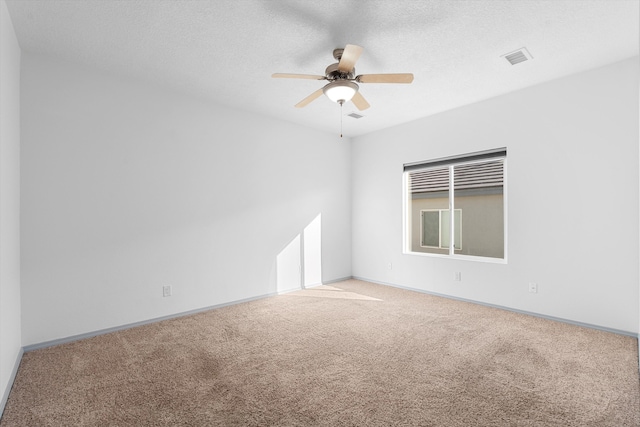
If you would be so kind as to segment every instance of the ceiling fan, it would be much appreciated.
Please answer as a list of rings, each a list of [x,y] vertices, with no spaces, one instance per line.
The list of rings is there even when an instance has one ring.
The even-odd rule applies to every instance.
[[[325,71],[325,75],[291,74],[277,73],[273,74],[272,78],[291,78],[321,80],[330,81],[324,87],[314,92],[295,105],[298,109],[304,107],[319,97],[324,94],[331,100],[341,105],[351,100],[359,110],[365,110],[371,106],[360,93],[358,83],[403,83],[407,84],[413,82],[413,74],[409,73],[383,74],[372,74],[356,75],[354,66],[364,49],[360,46],[348,44],[343,48],[334,49],[333,56],[338,62],[328,66]]]

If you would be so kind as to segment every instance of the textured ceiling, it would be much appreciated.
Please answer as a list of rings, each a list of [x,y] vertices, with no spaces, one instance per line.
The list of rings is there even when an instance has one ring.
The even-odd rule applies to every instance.
[[[362,119],[344,118],[344,136],[360,135],[553,79],[639,55],[639,0],[466,1],[424,0],[312,0],[212,0],[208,1],[112,0],[58,0],[40,1],[6,0],[21,48],[27,52],[41,53],[160,84],[215,100],[219,103],[335,133],[339,132],[341,108],[323,96],[301,110],[292,106],[323,85],[323,81],[271,79],[273,72],[319,74],[333,61],[332,50],[350,43],[365,47],[356,67],[358,74],[412,72],[416,76],[412,85],[361,84],[361,91],[371,105]],[[526,46],[535,59],[512,66],[501,55]],[[344,115],[358,110],[350,103],[344,105]]]

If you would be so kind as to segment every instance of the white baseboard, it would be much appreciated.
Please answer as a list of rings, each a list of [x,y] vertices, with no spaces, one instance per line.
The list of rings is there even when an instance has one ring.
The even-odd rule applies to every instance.
[[[3,413],[7,402],[9,397],[10,392],[14,383],[21,361],[24,351],[21,347],[17,356],[8,382],[6,388],[3,393],[1,397],[0,404],[0,420]]]
[[[161,321],[185,316],[228,306],[252,301],[277,295],[279,293],[269,293],[263,295],[202,308],[160,317],[115,327],[100,330],[25,346],[21,350],[18,357],[9,383],[0,403],[0,417],[3,410],[20,363],[23,353],[92,337]],[[396,284],[383,282],[356,276],[339,278],[325,281],[316,285],[309,285],[308,288],[339,282],[352,279],[365,281],[381,285],[394,287],[427,294],[505,310],[518,313],[589,328],[639,338],[637,333],[600,326],[541,314],[483,302],[432,292]],[[639,341],[639,356],[640,354],[640,339]],[[639,372],[640,370],[640,356],[639,358]]]
[[[370,279],[354,276],[353,279],[360,280],[381,285],[393,287],[412,291],[431,295],[460,301],[471,303],[518,313],[560,322],[603,331],[638,338],[638,334],[633,332],[622,330],[571,320],[513,308],[459,297],[419,289],[391,283],[382,282]],[[640,368],[640,361],[639,363],[639,370]]]
[[[277,295],[277,293],[269,293],[253,297],[247,298],[230,302],[187,311],[159,317],[146,320],[123,325],[99,330],[57,339],[29,345],[23,347],[25,353],[36,350],[76,341],[123,330],[129,329],[135,327],[167,320],[186,316],[219,308],[252,301]]]
[[[23,347],[24,353],[36,350],[76,341],[113,332],[129,329],[135,327],[190,315],[219,308],[261,299],[298,290],[302,288],[297,288],[284,291],[269,293],[257,296],[215,305],[183,312],[142,321],[80,334],[62,338],[29,345]],[[351,279],[351,276],[346,278],[334,279],[324,282],[324,284],[332,283]],[[322,285],[322,282],[317,285]]]
[[[345,277],[336,279],[332,279],[327,281],[323,281],[321,284],[327,285],[328,284],[340,282],[353,279],[355,278],[351,276],[347,276],[349,277]]]

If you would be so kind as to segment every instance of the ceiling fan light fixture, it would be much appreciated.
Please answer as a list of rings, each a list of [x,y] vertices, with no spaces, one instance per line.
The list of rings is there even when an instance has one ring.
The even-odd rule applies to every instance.
[[[326,85],[323,89],[324,94],[332,101],[341,104],[350,101],[357,92],[359,87],[356,83],[350,81],[344,80],[336,80]]]

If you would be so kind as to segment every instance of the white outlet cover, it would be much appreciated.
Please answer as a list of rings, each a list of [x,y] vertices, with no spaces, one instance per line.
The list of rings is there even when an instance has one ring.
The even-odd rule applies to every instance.
[[[532,293],[537,293],[537,284],[535,283],[529,283],[529,292]]]
[[[163,297],[167,297],[171,296],[172,292],[171,286],[163,286]]]

